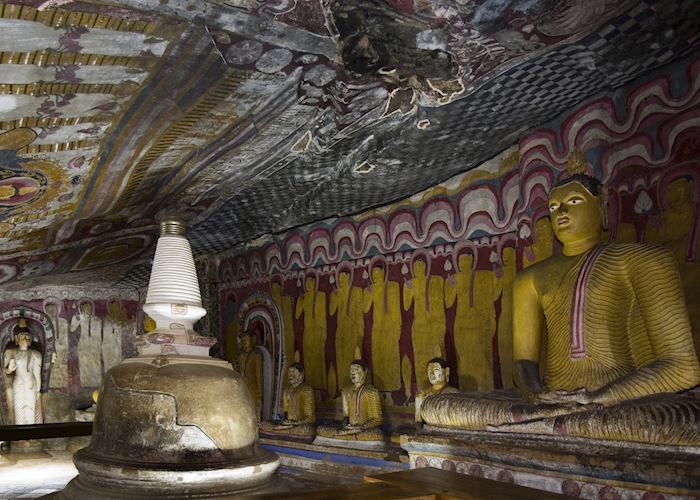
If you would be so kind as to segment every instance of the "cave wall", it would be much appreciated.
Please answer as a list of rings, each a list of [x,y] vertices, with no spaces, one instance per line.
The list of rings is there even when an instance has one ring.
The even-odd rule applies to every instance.
[[[399,202],[354,216],[325,221],[254,241],[236,253],[219,259],[217,276],[220,308],[220,340],[228,358],[235,360],[238,336],[255,310],[267,310],[274,343],[258,334],[283,366],[296,356],[304,363],[308,382],[317,390],[320,416],[339,417],[339,389],[349,382],[347,366],[357,348],[371,369],[371,381],[381,392],[388,421],[399,424],[412,418],[411,401],[417,390],[426,385],[425,362],[439,353],[451,364],[451,383],[463,390],[485,390],[512,387],[511,285],[517,272],[561,250],[548,223],[547,192],[558,179],[582,169],[604,181],[609,201],[610,228],[606,235],[610,241],[665,244],[676,256],[684,284],[696,345],[700,348],[700,304],[692,298],[700,294],[700,265],[697,254],[700,217],[700,58],[678,62],[627,86],[589,100],[557,118],[522,135],[517,143],[478,168]]]
[[[20,316],[24,316],[33,335],[32,348],[41,351],[45,358],[42,367],[42,399],[45,422],[69,421],[76,419],[73,410],[90,406],[92,391],[99,388],[104,373],[123,359],[138,354],[133,339],[139,332],[143,333],[143,321],[142,304],[139,292],[131,289],[107,289],[75,287],[47,287],[16,292],[0,292],[0,339],[2,349],[15,346],[12,333]],[[9,423],[13,420],[7,415],[7,378],[2,375],[0,383],[3,420]]]

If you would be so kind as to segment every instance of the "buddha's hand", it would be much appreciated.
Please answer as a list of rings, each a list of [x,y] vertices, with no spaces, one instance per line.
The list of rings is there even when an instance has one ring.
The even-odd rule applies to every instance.
[[[565,390],[545,391],[535,395],[535,402],[538,404],[573,404],[586,405],[594,403],[594,394],[583,388],[572,390]]]
[[[291,426],[298,425],[298,422],[291,420],[285,419],[280,423],[283,425],[291,427]]]
[[[360,433],[362,431],[362,427],[359,426],[349,425],[339,430],[338,435],[352,435]]]
[[[13,358],[11,359],[10,359],[8,364],[7,371],[9,373],[14,372],[16,369],[16,363],[14,358]]]

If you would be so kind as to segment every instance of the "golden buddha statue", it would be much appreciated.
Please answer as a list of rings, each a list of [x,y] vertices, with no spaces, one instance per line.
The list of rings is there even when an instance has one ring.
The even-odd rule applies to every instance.
[[[330,426],[319,426],[317,432],[319,436],[347,441],[383,441],[383,434],[380,427],[383,420],[379,391],[371,385],[365,383],[368,369],[366,364],[360,360],[354,360],[350,365],[350,375],[351,385],[342,388],[342,401],[344,418],[342,426],[338,427]]]
[[[437,357],[428,361],[427,366],[427,376],[431,385],[424,390],[419,392],[416,396],[415,401],[415,423],[422,424],[421,410],[422,402],[428,397],[443,393],[454,393],[459,391],[457,389],[448,385],[450,369],[446,361],[443,358]]]
[[[304,369],[302,363],[296,362],[289,366],[287,373],[289,383],[284,389],[282,395],[282,412],[286,415],[283,420],[276,422],[261,422],[260,428],[263,433],[295,437],[313,437],[316,433],[315,423],[316,419],[314,393],[313,388],[308,384],[304,382]]]
[[[240,338],[241,353],[237,356],[236,368],[243,377],[256,405],[256,413],[260,421],[263,396],[263,357],[262,353],[254,349],[256,344],[255,336],[249,332],[244,332]]]
[[[576,174],[554,186],[549,197],[550,218],[555,236],[563,245],[562,255],[548,258],[521,272],[514,283],[513,316],[514,380],[523,397],[507,393],[439,395],[426,399],[421,411],[424,421],[432,425],[509,432],[524,432],[676,444],[700,444],[697,422],[700,411],[700,401],[673,394],[691,388],[700,382],[700,368],[695,352],[678,270],[670,252],[661,247],[644,244],[602,244],[602,234],[606,219],[606,207],[600,183],[588,175]]]

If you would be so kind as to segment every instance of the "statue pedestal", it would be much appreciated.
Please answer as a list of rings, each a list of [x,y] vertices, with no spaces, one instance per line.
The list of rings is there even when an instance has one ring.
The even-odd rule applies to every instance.
[[[386,445],[385,441],[379,440],[364,440],[342,439],[338,439],[322,436],[318,436],[313,440],[313,444],[317,446],[323,446],[345,448],[374,451],[382,451],[386,450]]]
[[[447,431],[426,426],[422,434],[401,436],[401,447],[408,452],[411,468],[435,467],[462,473],[585,498],[638,498],[695,497],[700,495],[700,448],[692,446],[667,446],[628,442],[593,440],[580,438],[544,436],[528,434],[500,434],[478,431]],[[650,492],[657,492],[663,496],[643,496]]]
[[[12,441],[10,445],[10,449],[11,453],[41,453],[43,450],[43,446],[41,441],[37,440],[23,440],[19,441]]]

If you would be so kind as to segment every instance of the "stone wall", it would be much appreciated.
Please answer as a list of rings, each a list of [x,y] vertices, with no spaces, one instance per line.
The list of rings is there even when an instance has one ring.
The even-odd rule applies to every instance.
[[[700,343],[700,305],[692,299],[700,294],[700,265],[697,254],[700,219],[700,58],[683,61],[609,94],[590,99],[551,122],[525,133],[514,145],[480,167],[399,202],[354,216],[330,220],[254,241],[244,249],[218,260],[219,297],[221,306],[220,336],[230,360],[236,356],[236,338],[253,304],[265,303],[279,321],[270,323],[284,364],[297,354],[306,367],[307,379],[317,391],[321,416],[339,417],[339,389],[349,382],[347,366],[357,348],[371,368],[371,379],[381,392],[389,422],[407,422],[412,414],[411,401],[419,387],[426,386],[425,362],[439,353],[451,364],[451,383],[463,390],[485,390],[512,386],[511,286],[517,272],[561,250],[549,226],[546,200],[551,185],[577,168],[576,160],[582,152],[584,170],[604,181],[609,201],[610,228],[607,234],[610,241],[659,243],[673,250],[681,270],[697,347]]]

